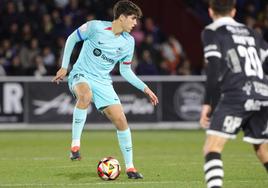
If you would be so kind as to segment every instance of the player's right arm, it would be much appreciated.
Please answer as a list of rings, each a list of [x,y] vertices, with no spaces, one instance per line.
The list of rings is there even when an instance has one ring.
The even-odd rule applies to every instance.
[[[218,96],[220,95],[216,92],[218,91],[219,92],[218,84],[218,80],[220,73],[220,63],[222,56],[219,43],[217,38],[216,35],[215,31],[209,30],[210,29],[205,29],[202,33],[202,40],[204,48],[204,54],[206,65],[206,73],[207,79],[205,85],[205,94],[204,103],[202,107],[201,115],[200,120],[200,124],[203,128],[207,128],[209,126],[210,116],[212,109],[218,101]]]
[[[56,82],[58,85],[60,81],[62,81],[65,76],[66,76],[69,63],[72,52],[74,47],[76,43],[80,41],[80,40],[76,33],[77,33],[77,30],[76,30],[67,38],[66,43],[64,49],[63,57],[62,62],[61,68],[57,71],[56,75],[52,80],[52,82]]]
[[[71,34],[68,37],[65,44],[61,67],[56,74],[56,75],[52,80],[52,82],[56,82],[58,84],[66,76],[68,67],[70,60],[71,55],[76,43],[80,42],[78,41],[86,40],[94,33],[92,24],[93,26],[94,21],[92,21],[84,24],[77,29]]]

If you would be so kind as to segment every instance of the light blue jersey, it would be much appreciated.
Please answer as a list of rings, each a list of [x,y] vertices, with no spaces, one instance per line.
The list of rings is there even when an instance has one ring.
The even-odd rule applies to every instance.
[[[114,35],[111,29],[112,22],[102,21],[90,21],[81,26],[77,31],[77,34],[80,40],[84,40],[83,46],[77,61],[73,68],[74,71],[83,71],[87,74],[92,78],[103,83],[111,83],[111,78],[109,74],[118,62],[125,63],[129,63],[131,62],[134,50],[134,39],[130,34],[125,32],[118,36]]]
[[[124,32],[117,36],[112,32],[112,22],[92,20],[86,23],[81,26],[68,37],[64,50],[62,67],[67,69],[72,51],[76,43],[83,40],[84,42],[78,58],[69,76],[69,85],[72,92],[73,92],[74,86],[79,83],[84,82],[88,83],[93,92],[93,99],[97,108],[107,105],[121,103],[113,89],[110,73],[116,64],[120,62],[119,69],[120,73],[127,81],[140,90],[144,91],[146,84],[139,79],[133,72],[131,69],[131,63],[134,51],[134,46],[135,44],[134,39],[128,32]],[[109,98],[114,98],[109,101],[103,100],[107,94],[112,94],[107,96]],[[110,88],[109,91],[102,91],[105,85]],[[100,96],[103,98],[96,98]]]

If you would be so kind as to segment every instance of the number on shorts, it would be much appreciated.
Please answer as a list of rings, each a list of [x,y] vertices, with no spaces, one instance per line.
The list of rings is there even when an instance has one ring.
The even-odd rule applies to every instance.
[[[224,120],[223,126],[223,130],[226,132],[230,133],[234,133],[236,129],[240,127],[242,120],[242,118],[238,117],[230,116],[226,116]]]

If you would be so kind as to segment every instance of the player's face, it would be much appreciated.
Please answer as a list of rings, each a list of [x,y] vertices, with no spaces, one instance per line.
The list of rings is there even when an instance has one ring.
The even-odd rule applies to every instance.
[[[137,16],[135,15],[131,15],[127,16],[123,16],[122,21],[122,27],[125,32],[131,32],[131,31],[137,24]]]

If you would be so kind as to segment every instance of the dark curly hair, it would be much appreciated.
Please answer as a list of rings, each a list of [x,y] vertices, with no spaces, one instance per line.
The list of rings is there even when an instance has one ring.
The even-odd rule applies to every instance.
[[[131,15],[135,15],[139,18],[142,17],[142,12],[140,8],[135,4],[132,2],[128,0],[121,0],[119,1],[114,5],[113,10],[114,15],[114,19],[118,19],[121,14],[125,15],[126,16]]]
[[[222,15],[227,15],[234,7],[235,9],[236,1],[237,0],[209,0],[209,5],[212,10],[217,14]]]

